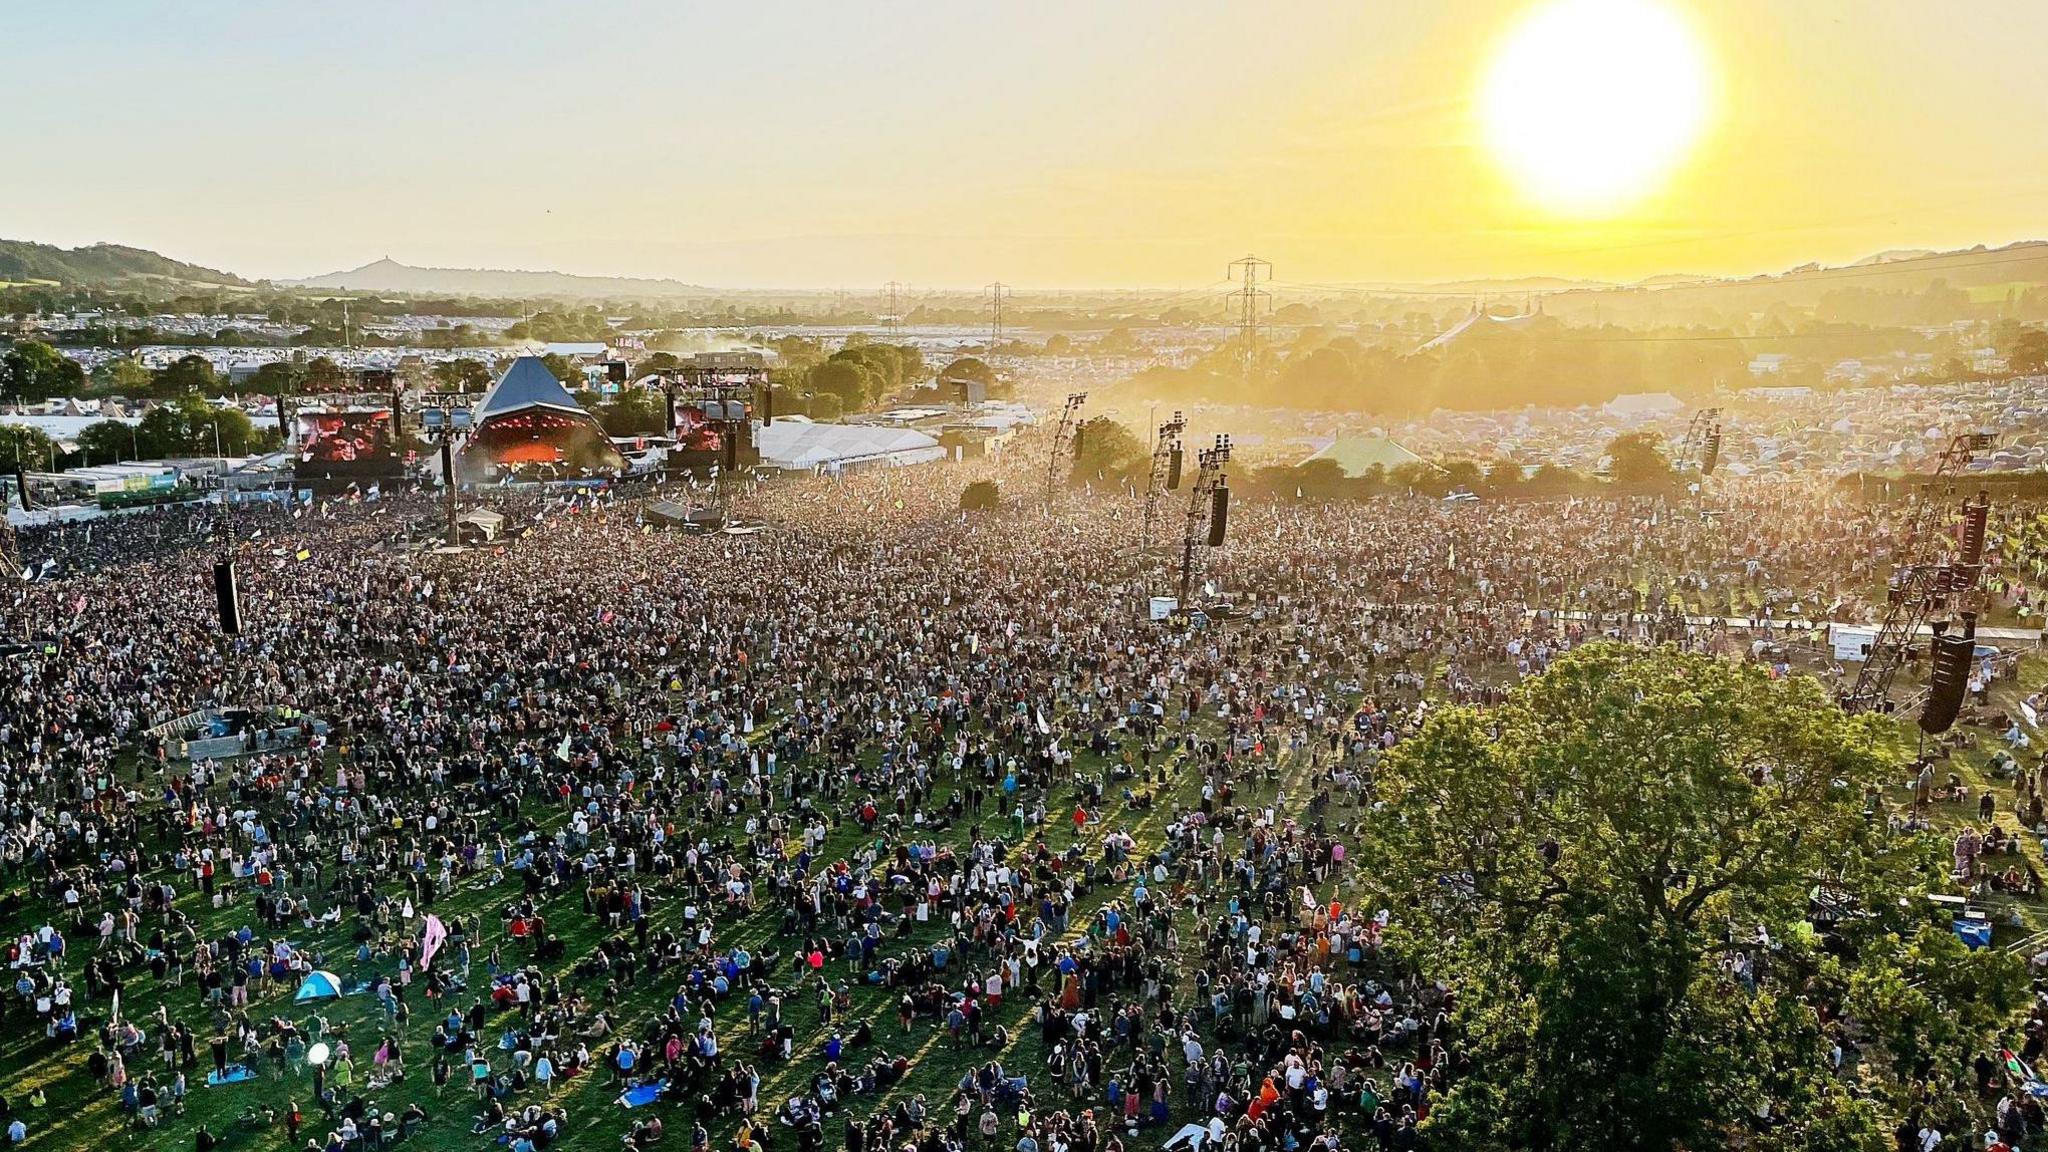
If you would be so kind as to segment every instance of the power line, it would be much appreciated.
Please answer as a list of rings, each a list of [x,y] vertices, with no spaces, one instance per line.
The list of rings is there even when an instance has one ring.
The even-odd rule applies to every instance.
[[[999,280],[987,286],[986,307],[990,315],[990,338],[989,349],[991,358],[997,354],[1003,339],[1004,331],[1003,305],[1009,294],[1007,286]]]
[[[1271,282],[1272,264],[1251,254],[1230,263],[1228,269],[1232,277],[1242,276],[1242,287],[1235,293],[1238,303],[1238,328],[1244,375],[1248,382],[1256,365],[1262,304],[1270,301],[1270,293],[1257,287],[1261,279]]]
[[[891,279],[884,287],[886,307],[885,321],[893,340],[900,335],[901,323],[901,293],[904,285]]]

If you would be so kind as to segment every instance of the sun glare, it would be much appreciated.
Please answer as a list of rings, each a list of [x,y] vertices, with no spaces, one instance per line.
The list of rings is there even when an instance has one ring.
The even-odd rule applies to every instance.
[[[1489,149],[1526,195],[1553,211],[1576,216],[1612,215],[1653,191],[1694,145],[1707,119],[1710,86],[1706,53],[1695,33],[1679,15],[1655,0],[1551,0],[1529,13],[1503,40],[1483,84],[1479,114]]]

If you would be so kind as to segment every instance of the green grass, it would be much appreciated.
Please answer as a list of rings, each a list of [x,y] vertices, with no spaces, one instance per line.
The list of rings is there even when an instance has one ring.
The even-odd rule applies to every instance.
[[[284,1124],[263,1130],[236,1123],[245,1110],[267,1106],[283,1113],[294,1098],[308,1117],[301,1139],[324,1137],[328,1124],[312,1100],[310,1079],[294,1073],[220,1088],[204,1087],[210,1026],[193,978],[181,989],[162,986],[144,968],[125,973],[124,1016],[145,1021],[161,1003],[192,1026],[199,1054],[185,1110],[146,1134],[130,1127],[116,1093],[92,1081],[85,1066],[105,1003],[86,1001],[80,971],[96,942],[97,908],[82,929],[66,932],[71,952],[65,968],[75,985],[85,1038],[67,1047],[11,1027],[0,1031],[0,1089],[28,1119],[32,1148],[185,1149],[202,1121],[231,1148],[284,1148]],[[923,1093],[937,1115],[944,1110],[961,1075],[990,1056],[986,1050],[955,1051],[935,1024],[921,1019],[906,1037],[897,1024],[897,992],[853,982],[851,1013],[836,1022],[849,1036],[859,1019],[869,1020],[877,1041],[860,1059],[882,1052],[910,1056],[912,1073],[884,1097],[852,1102],[861,1115],[911,1093]],[[399,1113],[418,1100],[433,1118],[414,1146],[496,1148],[469,1132],[475,1096],[458,1088],[459,1067],[445,1098],[437,1100],[431,1081],[431,1038],[441,1010],[429,1006],[416,981],[409,997],[414,1012],[404,1050],[409,1078],[370,1095],[381,1111]],[[784,1018],[797,1029],[796,1058],[785,1064],[757,1063],[747,1031],[744,997],[730,997],[714,1016],[724,1059],[754,1063],[762,1077],[762,1120],[823,1067],[816,1001],[807,989],[785,997]],[[1125,811],[1114,783],[1104,821],[1077,834],[1065,817],[1071,792],[1057,789],[1046,806],[1053,815],[1039,832],[1057,852],[1079,839],[1095,856],[1108,829],[1126,830],[1138,841],[1138,858],[1161,845],[1176,800],[1192,807],[1199,790],[1198,774],[1178,764],[1151,811]],[[484,959],[498,942],[508,966],[526,962],[524,951],[498,936],[498,910],[523,891],[516,874],[493,886],[484,873],[440,898],[432,911],[482,928],[473,934],[470,992],[452,1002],[460,1008],[489,985]],[[631,1121],[651,1112],[619,1109],[608,1071],[599,1068],[557,1086],[554,1102],[568,1110],[571,1147],[615,1147]],[[1041,1101],[1065,1107],[1066,1088],[1050,1082],[1027,995],[1007,995],[989,1022],[1009,1028],[1013,1041],[1000,1057],[1014,1074],[1028,1074]],[[541,904],[550,929],[566,943],[567,956],[548,971],[565,974],[606,935],[580,908],[580,890],[569,888]],[[364,994],[318,1008],[331,1022],[347,1024],[360,1087],[385,1025],[373,998]],[[719,923],[715,945],[789,954],[798,941],[775,938],[780,910],[765,906],[743,918]],[[632,1035],[663,1010],[681,977],[668,973],[622,992],[618,1035]],[[178,902],[205,938],[255,922],[250,902],[215,910],[189,891]],[[252,987],[249,1014],[258,1022],[275,1015],[303,1022],[311,1014],[292,1005],[292,984]],[[336,971],[353,970],[352,915],[342,925],[292,941],[325,952]],[[833,830],[822,853],[824,860],[849,858],[869,838],[851,821]],[[1075,907],[1070,922],[1076,936],[1107,899],[1128,897],[1128,887],[1099,886]],[[936,917],[906,940],[885,939],[884,956],[925,949],[946,930]],[[671,1143],[685,1140],[693,1110],[662,1103],[654,1108],[673,1129]],[[1283,761],[1280,787],[1305,797],[1306,763]],[[652,929],[680,926],[680,906],[656,899]],[[712,1127],[713,1142],[728,1147],[741,1118],[728,1115]],[[132,1079],[161,1067],[152,1045],[128,1069]],[[998,795],[983,824],[993,835],[1008,835]],[[1084,752],[1077,758],[1080,775],[1102,774],[1108,766]],[[40,1085],[52,1102],[39,1112],[26,1110],[26,1097]],[[965,848],[967,820],[935,840]],[[395,957],[380,956],[362,974],[396,971]],[[12,927],[19,931],[43,911],[34,902]],[[795,972],[786,959],[773,982],[785,988]],[[827,1147],[838,1147],[840,1124],[826,1123]],[[1191,949],[1199,938],[1183,914],[1182,937]],[[843,961],[825,968],[835,981],[850,977]],[[948,799],[951,781],[942,779],[932,811]],[[1250,795],[1271,797],[1273,784],[1252,784]],[[794,1138],[779,1127],[770,1138],[781,1148]],[[501,1025],[495,1016],[483,1033],[491,1041]],[[545,822],[558,824],[563,814],[551,805]],[[145,916],[144,938],[156,919]]]

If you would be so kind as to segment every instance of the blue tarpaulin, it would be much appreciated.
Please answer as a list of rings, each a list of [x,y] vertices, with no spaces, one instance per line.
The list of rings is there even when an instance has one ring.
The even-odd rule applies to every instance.
[[[653,1103],[667,1086],[667,1080],[639,1085],[629,1089],[617,1098],[616,1102],[626,1108],[633,1108]]]
[[[1991,946],[1992,940],[1992,926],[1989,921],[1965,919],[1958,919],[1953,922],[1954,932],[1962,942],[1972,950]]]

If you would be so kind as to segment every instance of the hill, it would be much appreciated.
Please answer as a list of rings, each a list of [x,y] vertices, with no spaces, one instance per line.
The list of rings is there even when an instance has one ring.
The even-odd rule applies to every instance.
[[[88,284],[109,283],[142,278],[153,278],[201,284],[248,287],[251,282],[225,272],[179,261],[144,249],[101,243],[67,250],[56,246],[26,241],[0,240],[0,281],[54,281],[65,284]]]
[[[417,267],[384,258],[355,269],[279,283],[287,286],[312,289],[369,291],[395,293],[484,296],[507,298],[531,296],[599,298],[642,297],[699,297],[711,295],[711,290],[673,280],[578,275],[548,271],[502,270]]]

